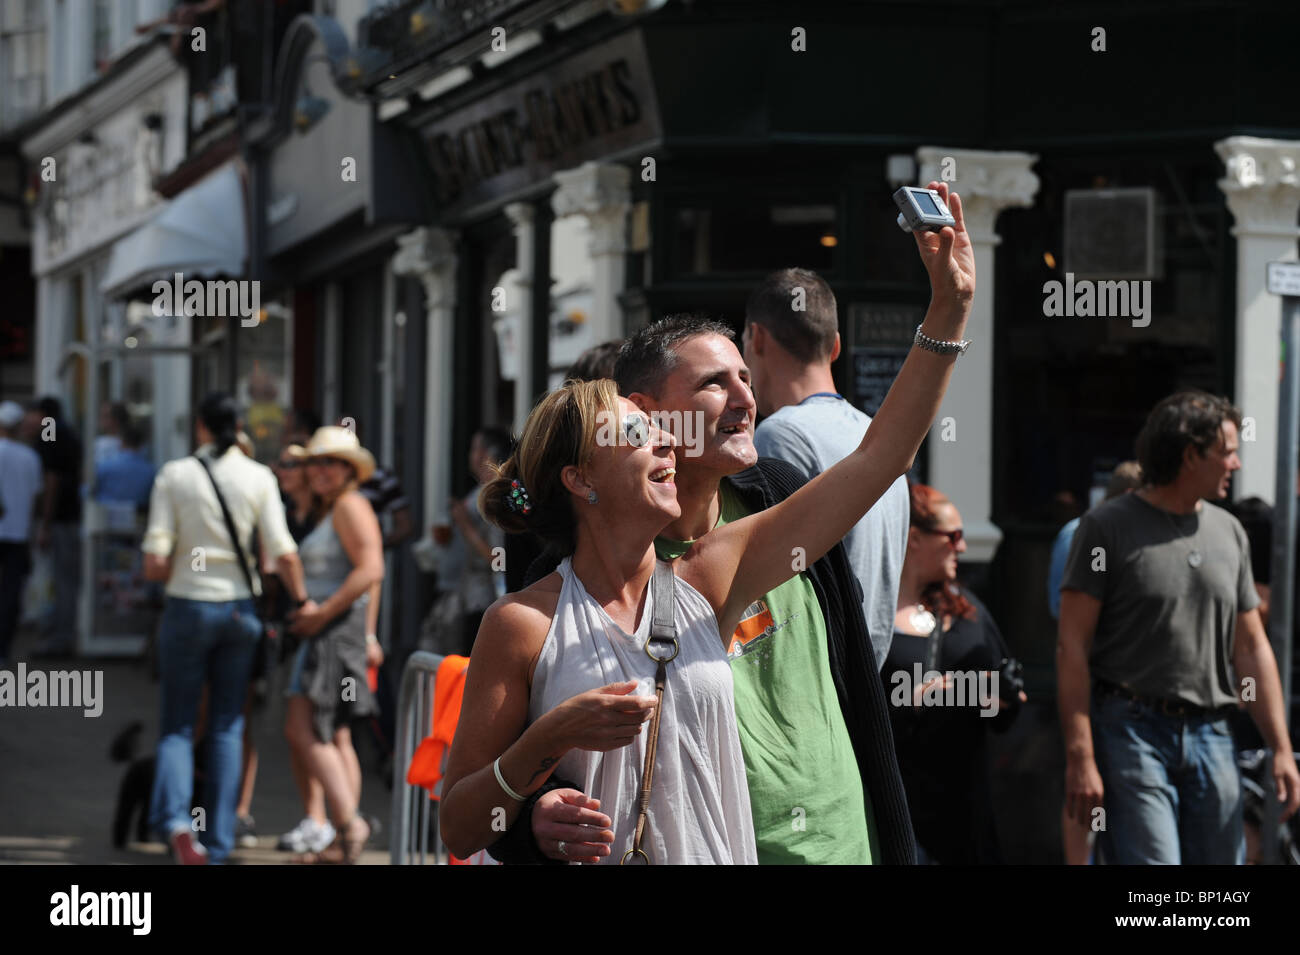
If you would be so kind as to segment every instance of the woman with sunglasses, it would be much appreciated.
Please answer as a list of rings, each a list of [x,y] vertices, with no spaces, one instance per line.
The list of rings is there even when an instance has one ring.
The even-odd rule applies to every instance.
[[[366,611],[371,587],[383,578],[382,535],[372,507],[356,490],[375,471],[374,459],[349,429],[330,425],[315,431],[304,452],[306,484],[318,502],[314,513],[315,525],[299,544],[309,598],[293,617],[289,630],[303,640],[292,669],[285,733],[298,758],[320,785],[333,816],[339,846],[331,854],[309,853],[302,861],[356,863],[371,829],[359,811],[362,771],[350,741],[349,721],[378,712],[366,676]],[[311,810],[310,793],[305,800]]]
[[[300,543],[316,524],[315,514],[319,501],[307,482],[304,465],[306,452],[303,446],[291,443],[282,450],[273,468],[276,474],[285,504],[287,526],[295,541]]]
[[[720,633],[732,634],[747,606],[831,549],[912,462],[946,389],[974,293],[975,264],[958,197],[950,200],[956,227],[914,236],[934,293],[916,342],[859,449],[776,506],[709,531],[675,562],[657,567],[654,538],[681,514],[675,483],[676,441],[605,380],[569,383],[544,398],[531,413],[518,446],[480,497],[484,515],[508,532],[532,530],[565,555],[558,570],[532,586],[498,600],[487,612],[473,649],[457,731],[443,784],[440,833],[453,853],[463,858],[493,843],[518,815],[522,804],[554,772],[577,783],[590,801],[574,808],[574,822],[592,826],[588,842],[543,847],[571,858],[658,863],[754,863],[756,854],[749,796],[734,709],[731,672]],[[650,582],[669,571],[676,638],[670,650],[651,638],[665,609]],[[647,812],[637,797],[649,787]],[[654,688],[662,673],[662,704]],[[947,185],[931,183],[945,199]]]
[[[1025,695],[992,681],[1009,654],[995,621],[976,596],[956,582],[958,558],[966,549],[960,514],[948,498],[927,485],[911,484],[911,523],[899,590],[893,640],[883,668],[897,755],[914,827],[920,861],[950,864],[991,864],[999,861],[993,825],[987,773],[985,731],[1005,731]]]
[[[289,751],[291,772],[305,810],[304,819],[277,840],[277,850],[298,853],[321,853],[333,843],[337,835],[327,816],[323,787],[311,773],[300,748],[291,746]],[[320,501],[307,482],[305,463],[306,449],[297,443],[283,447],[274,468],[285,504],[286,520],[290,534],[299,546],[316,525]],[[293,654],[296,671],[300,655],[305,657],[306,649],[286,628],[281,638]],[[344,747],[350,747],[349,731],[345,728],[335,734],[334,742],[348,762]],[[285,594],[280,593],[280,619],[287,619],[294,609]]]

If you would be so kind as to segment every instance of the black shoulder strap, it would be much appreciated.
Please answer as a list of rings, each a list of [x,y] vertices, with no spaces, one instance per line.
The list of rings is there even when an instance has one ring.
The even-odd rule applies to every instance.
[[[942,614],[936,616],[936,624],[929,636],[929,643],[927,647],[926,672],[939,672],[943,639],[944,635]]]
[[[651,583],[653,595],[653,611],[651,625],[650,639],[671,642],[677,637],[675,621],[675,573],[670,563],[657,559]]]
[[[199,462],[207,474],[221,509],[227,529],[232,541],[251,596],[255,597],[259,594],[257,589],[254,585],[251,570],[244,549],[240,543],[234,522],[208,463],[201,455],[195,454],[194,456]]]

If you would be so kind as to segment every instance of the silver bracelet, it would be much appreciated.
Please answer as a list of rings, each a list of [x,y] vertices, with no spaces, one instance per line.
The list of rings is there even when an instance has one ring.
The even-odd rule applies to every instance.
[[[499,765],[500,757],[493,762],[493,768],[496,779],[501,787],[509,797],[518,802],[523,802],[528,798],[518,794],[508,785],[504,779]]]
[[[921,330],[922,326],[919,324],[916,331],[914,345],[926,350],[943,355],[952,355],[961,356],[966,352],[971,343],[969,340],[954,341],[944,341],[931,338],[925,335]]]

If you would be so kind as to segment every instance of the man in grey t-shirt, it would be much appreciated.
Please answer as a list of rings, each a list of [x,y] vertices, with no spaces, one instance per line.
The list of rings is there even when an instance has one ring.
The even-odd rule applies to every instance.
[[[1138,456],[1147,482],[1140,490],[1105,503],[1080,519],[1063,579],[1058,652],[1058,699],[1067,755],[1066,794],[1070,817],[1099,831],[1105,860],[1117,864],[1234,864],[1244,858],[1241,788],[1228,714],[1242,700],[1274,754],[1275,789],[1288,817],[1300,804],[1300,782],[1285,721],[1277,666],[1259,618],[1246,536],[1237,519],[1202,499],[1224,499],[1232,472],[1240,468],[1237,450],[1240,413],[1225,400],[1199,392],[1181,392],[1161,401],[1151,413],[1138,439]]]
[[[786,269],[768,275],[749,295],[743,341],[745,361],[749,367],[758,409],[765,417],[754,433],[754,443],[759,455],[785,460],[811,479],[856,450],[872,420],[836,392],[830,366],[840,352],[836,299],[826,282],[811,270]],[[906,479],[900,477],[846,536],[844,543],[862,590],[862,606],[878,669],[883,665],[891,644],[899,583],[906,548],[910,502]]]

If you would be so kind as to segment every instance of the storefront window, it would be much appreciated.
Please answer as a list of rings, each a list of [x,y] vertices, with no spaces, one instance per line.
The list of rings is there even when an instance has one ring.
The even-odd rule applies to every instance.
[[[253,443],[256,459],[267,465],[279,455],[291,400],[292,311],[282,303],[270,303],[263,311],[258,326],[248,329],[240,328],[237,338],[238,350],[236,400],[244,411],[245,429]]]
[[[673,275],[690,275],[766,271],[795,263],[824,273],[832,271],[836,247],[841,239],[834,197],[798,202],[758,201],[742,196],[695,201],[671,209],[669,222],[672,231],[670,268]]]
[[[244,427],[254,446],[256,460],[267,465],[278,455],[292,397],[292,309],[286,302],[265,302],[255,326],[247,327],[235,322],[236,364],[234,396],[244,415]],[[227,342],[231,324],[228,317],[197,317],[195,343],[198,349],[195,361],[197,379],[194,394],[197,400],[215,390],[230,391]]]
[[[1227,393],[1234,306],[1231,298],[1226,211],[1216,181],[1222,171],[1209,164],[1143,163],[1130,157],[1125,159],[1123,179],[1108,169],[1090,169],[1082,162],[1041,163],[1036,171],[1042,180],[1040,199],[1032,209],[1007,211],[999,222],[1003,241],[998,253],[996,419],[1000,423],[996,461],[1001,470],[997,500],[1007,519],[1061,523],[1085,508],[1116,462],[1134,456],[1134,441],[1147,413],[1159,399],[1181,388],[1201,388],[1221,394]],[[1078,220],[1067,222],[1066,191],[1149,187],[1155,198],[1151,274],[1134,279],[1149,311],[1145,318],[1054,316],[1046,315],[1044,283],[1068,282],[1065,237],[1082,229]],[[1143,260],[1146,249],[1138,248],[1130,258]],[[1112,228],[1101,237],[1117,242]]]
[[[1162,398],[1184,387],[1228,393],[1235,318],[1228,215],[1216,180],[1223,174],[1214,158],[1144,162],[1136,156],[1113,161],[1046,158],[1034,168],[1042,183],[1033,208],[1006,210],[998,220],[994,378],[993,521],[1004,533],[994,565],[992,610],[1025,665],[1030,694],[1051,692],[1056,626],[1048,611],[1043,584],[1053,541],[1061,526],[1099,499],[1116,463],[1134,457],[1135,439],[1150,409]],[[1149,187],[1155,192],[1152,276],[1130,280],[1149,283],[1149,324],[1138,328],[1130,317],[1047,316],[1044,284],[1068,281],[1064,243],[1067,231],[1081,228],[1076,220],[1066,221],[1067,191]],[[1144,235],[1131,258],[1146,258],[1145,236],[1139,229],[1105,228],[1106,245],[1122,244],[1124,235]]]

